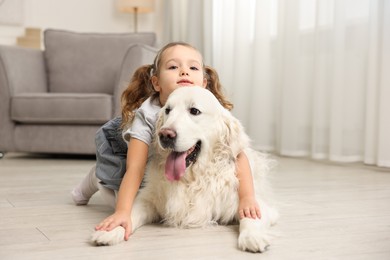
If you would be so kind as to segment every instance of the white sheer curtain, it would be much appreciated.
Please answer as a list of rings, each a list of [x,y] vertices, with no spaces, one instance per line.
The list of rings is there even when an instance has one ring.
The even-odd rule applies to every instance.
[[[259,149],[289,156],[305,156],[317,159],[325,159],[342,162],[362,161],[368,164],[390,167],[390,0],[211,0],[187,1],[186,11],[191,19],[183,18],[186,22],[182,35],[174,40],[189,40],[206,54],[206,61],[217,69],[223,84],[235,105],[234,114],[242,121],[253,141],[254,146]],[[193,8],[194,2],[198,2],[198,8]]]
[[[212,57],[212,42],[214,38],[212,33],[213,31],[213,7],[213,0],[198,0],[194,1],[184,0],[156,0],[157,10],[156,25],[158,37],[160,41],[160,46],[162,46],[169,42],[176,41],[185,41],[190,43],[202,52],[204,58],[210,65]]]

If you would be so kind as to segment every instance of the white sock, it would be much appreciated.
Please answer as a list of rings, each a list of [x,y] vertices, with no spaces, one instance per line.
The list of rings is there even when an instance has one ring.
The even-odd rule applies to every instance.
[[[98,191],[98,180],[95,173],[96,167],[97,166],[93,166],[90,171],[82,181],[81,183],[74,188],[71,192],[72,198],[76,205],[84,205],[88,204],[89,200],[92,196],[92,195]]]
[[[106,204],[115,209],[116,205],[116,202],[117,192],[111,189],[104,187],[102,184],[98,183],[99,190],[102,197]]]

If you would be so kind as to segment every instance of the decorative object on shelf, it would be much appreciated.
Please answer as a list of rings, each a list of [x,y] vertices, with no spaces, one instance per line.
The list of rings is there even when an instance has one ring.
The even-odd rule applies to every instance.
[[[138,32],[138,14],[141,13],[148,13],[153,11],[154,9],[154,0],[118,0],[117,3],[117,7],[120,12],[127,13],[134,13],[134,33]]]
[[[17,45],[20,46],[24,47],[40,49],[41,47],[41,29],[39,28],[34,28],[28,27],[26,28],[25,29],[25,35],[21,36],[17,38]]]

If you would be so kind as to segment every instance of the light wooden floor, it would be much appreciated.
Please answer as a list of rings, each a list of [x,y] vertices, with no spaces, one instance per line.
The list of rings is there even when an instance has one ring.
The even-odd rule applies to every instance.
[[[8,154],[0,162],[0,259],[171,259],[342,259],[390,259],[390,169],[373,168],[355,164],[342,166],[288,158],[278,158],[279,165],[273,175],[272,180],[281,215],[279,223],[275,228],[279,235],[267,252],[261,255],[242,252],[236,248],[237,226],[215,227],[204,229],[183,230],[153,225],[143,227],[136,232],[128,242],[112,247],[92,247],[87,241],[95,225],[112,211],[102,203],[99,196],[95,196],[89,206],[74,206],[68,192],[88,171],[94,163],[93,159],[48,158],[21,154]]]

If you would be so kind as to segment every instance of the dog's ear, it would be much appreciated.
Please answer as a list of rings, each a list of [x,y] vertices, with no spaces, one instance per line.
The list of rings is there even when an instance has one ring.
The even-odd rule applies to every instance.
[[[157,131],[162,127],[164,118],[164,109],[161,109],[158,114],[158,115],[155,127],[155,132],[159,132]]]
[[[234,157],[235,157],[244,149],[249,146],[249,138],[246,134],[242,125],[238,119],[233,116],[230,112],[226,110],[223,114],[223,120],[224,128],[221,136],[223,141],[226,146],[230,147],[231,150]]]
[[[158,142],[159,128],[160,130],[164,122],[164,116],[163,109],[161,109],[158,114],[158,115],[154,130],[154,134],[155,138],[154,139],[155,143],[155,147],[159,147]]]

